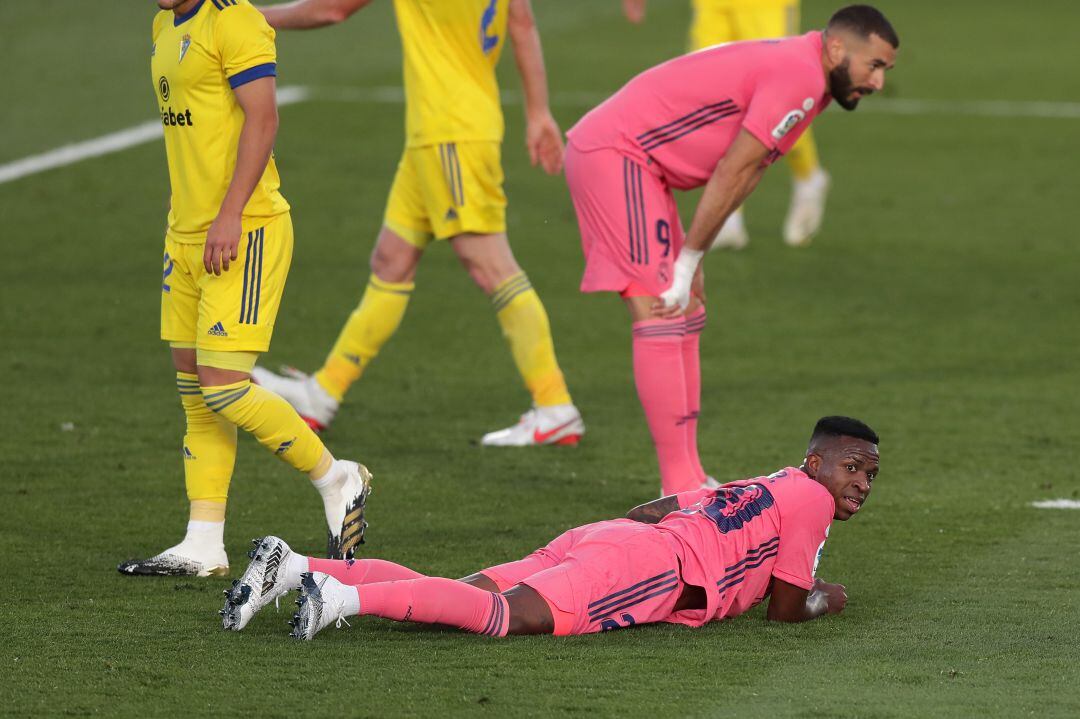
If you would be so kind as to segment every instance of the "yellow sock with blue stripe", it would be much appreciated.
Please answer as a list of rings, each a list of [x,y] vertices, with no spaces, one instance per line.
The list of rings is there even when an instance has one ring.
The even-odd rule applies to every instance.
[[[795,180],[805,180],[810,178],[820,167],[817,149],[810,129],[807,129],[787,154],[787,160]]]
[[[359,379],[363,372],[400,325],[415,285],[411,283],[390,283],[371,275],[361,301],[351,314],[323,366],[314,376],[319,385],[340,402],[351,385]]]
[[[211,411],[205,403],[200,389],[197,375],[177,371],[176,376],[177,387],[186,418],[186,430],[183,440],[183,453],[185,484],[188,498],[192,506],[192,518],[204,521],[224,521],[224,510],[235,461],[237,436],[235,425]]]
[[[208,408],[221,417],[250,433],[264,446],[284,461],[315,479],[325,473],[334,460],[321,441],[290,405],[279,396],[246,380],[226,385],[201,387],[202,396]]]
[[[509,278],[498,286],[491,295],[491,300],[504,336],[509,344],[515,363],[536,406],[551,406],[571,403],[571,398],[562,373],[557,362],[548,316],[543,304],[523,271]]]

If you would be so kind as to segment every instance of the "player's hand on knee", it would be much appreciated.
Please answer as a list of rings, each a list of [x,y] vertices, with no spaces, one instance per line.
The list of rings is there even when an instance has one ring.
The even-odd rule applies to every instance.
[[[222,271],[229,271],[230,261],[235,261],[238,256],[238,247],[242,230],[242,224],[240,216],[230,216],[218,215],[212,224],[207,234],[205,245],[203,262],[206,271],[215,275],[220,275]]]
[[[671,319],[682,315],[686,310],[690,302],[690,287],[688,283],[675,282],[669,289],[659,295],[659,301],[652,306],[652,316],[663,319]]]

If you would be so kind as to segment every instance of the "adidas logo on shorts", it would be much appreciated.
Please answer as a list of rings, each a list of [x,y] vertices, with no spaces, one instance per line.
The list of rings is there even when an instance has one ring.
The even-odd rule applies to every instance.
[[[219,321],[209,329],[208,334],[214,336],[227,337],[228,335],[223,326],[221,322]]]

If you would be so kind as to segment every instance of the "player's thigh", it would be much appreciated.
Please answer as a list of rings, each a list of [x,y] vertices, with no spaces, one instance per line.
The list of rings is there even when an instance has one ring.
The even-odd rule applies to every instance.
[[[734,18],[734,11],[731,2],[718,2],[714,0],[696,0],[693,4],[693,13],[689,36],[690,51],[694,51],[720,44],[740,40]]]
[[[395,230],[385,225],[380,229],[370,260],[370,268],[376,277],[386,282],[399,283],[410,282],[414,279],[418,265],[423,255],[424,249],[416,243],[408,240]]]
[[[738,40],[778,38],[798,34],[798,3],[781,0],[768,0],[768,1],[740,6],[733,19]]]
[[[433,239],[432,229],[424,196],[424,188],[416,161],[416,154],[412,149],[406,148],[399,162],[391,187],[384,214],[383,226],[421,252]]]
[[[659,621],[671,614],[683,586],[678,570],[678,559],[667,537],[653,527],[628,520],[622,523],[609,523],[589,533],[571,549],[560,564],[524,579],[521,583],[534,589],[548,602],[554,619],[556,634],[584,634]]]
[[[245,232],[239,243],[237,260],[231,264],[229,271],[218,275],[204,273],[199,280],[200,296],[195,345],[200,351],[264,353],[269,347],[291,263],[293,247],[293,229],[290,215],[285,213]]]
[[[160,337],[174,346],[193,350],[195,346],[199,303],[198,279],[204,272],[202,262],[203,244],[185,244],[166,238],[163,260],[160,313]],[[189,371],[184,369],[177,365],[179,371]]]
[[[627,291],[657,296],[671,284],[673,261],[681,245],[682,231],[674,198],[662,179],[653,174],[635,159],[613,150],[580,151],[571,144],[567,151],[565,168],[567,180],[578,221],[586,267],[581,286],[583,292],[612,291],[622,294]]]
[[[436,239],[450,239],[464,234],[481,235],[497,235],[506,233],[506,198],[503,188],[504,177],[501,162],[501,148],[498,142],[477,141],[460,143],[452,142],[412,149],[414,164],[419,174],[426,208]]]

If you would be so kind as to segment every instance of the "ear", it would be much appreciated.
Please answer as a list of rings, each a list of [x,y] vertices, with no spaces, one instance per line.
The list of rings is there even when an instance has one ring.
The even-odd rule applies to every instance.
[[[809,453],[804,461],[804,465],[807,469],[807,475],[812,478],[816,478],[817,475],[822,463],[822,457],[815,453]]]
[[[827,35],[826,40],[826,52],[832,67],[836,67],[842,63],[846,54],[845,43],[841,33],[835,32]]]

